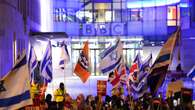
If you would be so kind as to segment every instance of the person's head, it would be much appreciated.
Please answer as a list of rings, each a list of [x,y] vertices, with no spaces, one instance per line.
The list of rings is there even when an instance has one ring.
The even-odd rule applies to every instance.
[[[86,102],[89,103],[91,103],[93,100],[93,96],[92,95],[88,95],[86,98]]]
[[[84,103],[82,102],[86,99],[85,98],[83,94],[79,94],[76,99],[77,104],[80,105],[82,103]]]
[[[175,82],[176,81],[174,77],[173,79],[172,77],[171,82]]]
[[[105,102],[109,103],[111,101],[111,97],[108,95],[106,95],[105,100]]]
[[[47,101],[51,101],[52,97],[52,95],[51,94],[47,94],[45,99],[46,101],[47,103]]]
[[[65,95],[65,102],[72,102],[72,98],[67,92]]]
[[[59,86],[60,89],[63,90],[64,90],[64,83],[61,82]]]

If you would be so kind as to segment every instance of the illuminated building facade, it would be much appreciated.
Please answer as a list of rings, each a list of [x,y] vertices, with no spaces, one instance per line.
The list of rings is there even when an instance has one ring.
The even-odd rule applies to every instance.
[[[83,41],[89,40],[90,44],[90,52],[92,68],[91,67],[92,75],[98,77],[102,75],[99,71],[99,53],[119,36],[124,43],[124,49],[123,51],[125,64],[126,62],[129,66],[136,55],[139,51],[144,58],[151,53],[155,56],[157,55],[161,47],[171,34],[175,31],[177,26],[181,26],[182,32],[182,41],[181,54],[182,66],[186,73],[195,63],[195,12],[195,0],[17,0],[13,1],[7,0],[0,0],[0,19],[1,23],[0,28],[0,77],[4,76],[12,67],[18,54],[24,49],[28,49],[29,39],[29,32],[66,32],[69,37],[68,39],[59,39],[59,41],[66,40],[71,57],[71,62],[66,66],[70,68],[66,70],[67,73],[61,75],[59,80],[55,80],[54,83],[58,81],[65,80],[63,76],[71,76],[80,51],[83,45]],[[59,59],[59,48],[53,46],[53,54],[55,61],[53,61],[54,69],[54,76],[63,71],[56,70]],[[44,42],[39,41],[39,45],[34,45],[38,60],[41,60],[44,49]],[[66,86],[69,87],[69,91],[73,91],[74,87],[79,90],[80,85],[72,86]],[[96,82],[91,82],[90,88],[96,88]],[[53,41],[53,44],[58,43],[58,39]]]
[[[73,66],[78,57],[80,48],[82,47],[80,39],[89,39],[92,43],[91,42],[92,65],[94,66],[93,71],[94,75],[99,75],[98,70],[98,58],[94,62],[94,57],[99,55],[101,49],[107,47],[107,39],[114,39],[118,37],[124,39],[124,52],[125,63],[130,64],[135,55],[140,51],[145,58],[152,51],[154,57],[158,53],[159,47],[163,45],[170,35],[176,30],[177,26],[181,26],[183,31],[188,31],[193,29],[192,25],[194,21],[193,14],[194,13],[193,9],[194,1],[186,0],[57,0],[53,2],[53,30],[56,32],[66,32],[72,40],[72,56],[75,61],[73,61]],[[192,67],[193,63],[188,64],[184,61],[182,64],[185,70],[189,70]],[[181,56],[184,60],[185,55]],[[186,33],[181,36],[185,37]],[[93,44],[94,40],[97,43]],[[154,53],[153,50],[157,50]]]
[[[18,55],[20,55],[24,49],[28,50],[29,38],[29,32],[32,31],[40,31],[41,22],[40,19],[40,5],[39,0],[1,0],[0,3],[0,52],[0,78],[2,78],[5,74],[9,72],[15,63]]]

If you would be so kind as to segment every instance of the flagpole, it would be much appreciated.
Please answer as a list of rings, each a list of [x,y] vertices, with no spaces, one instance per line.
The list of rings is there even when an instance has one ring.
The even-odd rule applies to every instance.
[[[66,85],[65,80],[66,82],[65,77],[66,77],[65,72],[65,68],[66,60],[64,60],[64,71],[63,69],[64,73],[64,84],[66,88]]]

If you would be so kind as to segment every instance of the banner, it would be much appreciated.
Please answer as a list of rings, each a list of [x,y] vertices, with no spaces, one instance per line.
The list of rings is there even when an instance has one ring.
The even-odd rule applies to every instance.
[[[103,80],[97,80],[97,95],[105,96],[107,91],[107,81]]]

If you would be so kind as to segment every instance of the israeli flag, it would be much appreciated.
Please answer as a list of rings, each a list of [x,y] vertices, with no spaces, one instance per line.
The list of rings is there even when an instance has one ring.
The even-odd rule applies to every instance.
[[[142,70],[144,73],[144,69],[149,68],[151,67],[152,63],[152,54],[150,54],[145,60],[142,64],[140,69],[140,73]]]
[[[32,47],[31,45],[29,54],[28,63],[29,70],[31,77],[31,83],[34,77],[34,71],[38,64],[37,58],[34,50],[33,45]]]
[[[52,69],[53,71],[52,66],[52,54],[51,43],[50,40],[48,44],[42,60],[40,66],[40,72],[42,76],[43,76],[46,81],[47,79],[47,82],[51,82],[52,78]]]
[[[68,45],[64,44],[63,45],[61,48],[62,52],[61,50],[61,55],[59,65],[60,68],[64,69],[65,67],[65,63],[69,62],[70,59],[68,51],[67,46]]]
[[[112,46],[108,48],[101,53],[100,54],[101,61],[100,62],[100,69],[102,72],[103,73],[109,73],[113,71],[122,63],[123,48],[122,41],[121,43],[120,39],[118,39],[115,45]]]
[[[30,88],[29,81],[28,83],[30,76],[29,78],[29,73],[26,56],[26,55],[25,51],[22,56],[18,59],[18,61],[14,67],[7,73],[7,75],[0,80],[0,110],[19,110],[17,109],[30,105],[34,104],[33,103],[33,102],[30,95]]]

